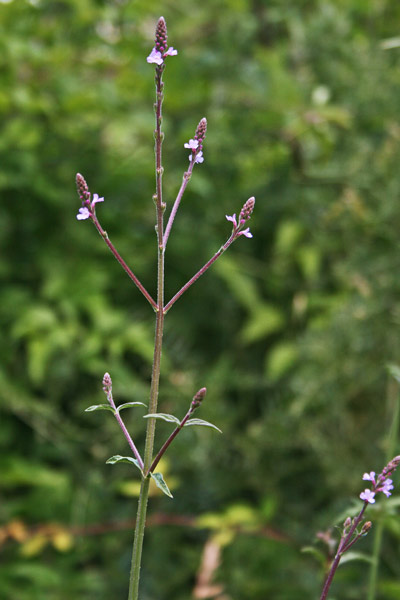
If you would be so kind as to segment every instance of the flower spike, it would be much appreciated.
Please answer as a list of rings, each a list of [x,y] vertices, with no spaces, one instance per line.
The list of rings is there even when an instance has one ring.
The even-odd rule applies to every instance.
[[[152,50],[150,54],[147,58],[148,63],[153,63],[159,66],[163,65],[164,59],[167,56],[174,56],[178,54],[178,51],[172,47],[167,48],[167,30],[166,23],[164,17],[160,17],[157,24],[155,38],[155,45]]]
[[[233,216],[226,215],[227,220],[233,223],[232,235],[236,238],[240,235],[244,235],[245,237],[252,238],[253,236],[250,231],[249,227],[242,229],[247,220],[249,220],[251,216],[254,209],[255,203],[255,199],[256,198],[252,197],[247,200],[243,206],[239,215],[239,223],[236,219],[236,214],[231,215]]]

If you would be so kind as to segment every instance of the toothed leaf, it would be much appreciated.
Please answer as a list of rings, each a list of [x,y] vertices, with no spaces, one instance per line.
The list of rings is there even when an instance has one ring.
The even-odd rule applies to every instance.
[[[184,426],[197,426],[195,425],[209,427],[214,429],[221,433],[223,432],[218,428],[218,427],[211,423],[201,419],[195,418],[194,419],[190,419],[186,422]]]
[[[158,488],[162,490],[164,494],[171,498],[173,498],[173,497],[161,473],[151,473],[151,476],[155,482]]]
[[[152,414],[148,414],[143,417],[144,418],[154,418],[177,424],[178,425],[179,425],[181,421],[176,417],[172,415],[164,413],[156,413]]]

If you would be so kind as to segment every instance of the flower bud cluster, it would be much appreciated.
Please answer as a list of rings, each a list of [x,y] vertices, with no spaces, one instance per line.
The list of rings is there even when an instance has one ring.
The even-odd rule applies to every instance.
[[[164,17],[160,17],[157,23],[155,37],[155,49],[162,54],[167,50],[167,30],[166,23]]]
[[[384,468],[378,476],[372,471],[364,474],[362,479],[372,483],[372,490],[367,488],[360,494],[360,498],[365,502],[371,503],[375,503],[375,493],[381,492],[388,497],[390,496],[394,487],[392,479],[388,477],[397,467],[400,463],[400,455],[393,458]]]
[[[159,67],[164,64],[164,58],[167,56],[174,56],[178,54],[178,51],[171,47],[167,49],[167,29],[165,19],[161,16],[157,24],[155,36],[155,45],[152,50],[150,54],[147,58],[147,62],[156,64]]]
[[[110,374],[107,372],[106,372],[103,377],[102,383],[103,387],[103,391],[107,394],[112,388],[112,382]]]
[[[201,404],[208,390],[204,387],[197,392],[193,398],[191,405],[191,408],[194,410],[198,408]]]
[[[249,227],[242,229],[247,220],[249,220],[251,216],[254,209],[255,203],[255,197],[251,197],[246,201],[241,210],[239,216],[239,223],[236,219],[236,214],[230,216],[226,215],[226,220],[233,222],[233,230],[232,234],[236,239],[239,235],[243,235],[249,238],[253,237],[250,231]]]
[[[82,207],[80,208],[76,217],[79,220],[84,220],[92,217],[95,213],[95,204],[98,202],[103,202],[105,197],[99,198],[98,194],[93,194],[92,202],[90,199],[91,195],[86,181],[83,176],[79,173],[77,173],[76,178],[76,182],[78,194],[82,202]]]

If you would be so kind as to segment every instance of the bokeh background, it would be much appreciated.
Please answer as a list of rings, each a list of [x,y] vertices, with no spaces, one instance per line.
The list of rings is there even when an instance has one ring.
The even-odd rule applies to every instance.
[[[173,308],[167,317],[159,410],[183,416],[195,391],[205,385],[209,392],[198,416],[218,424],[224,435],[205,428],[188,428],[176,439],[161,467],[175,499],[152,493],[142,573],[141,599],[299,600],[319,597],[324,568],[325,546],[315,537],[358,509],[363,471],[380,471],[390,450],[400,454],[400,444],[388,442],[390,426],[396,439],[397,384],[386,367],[400,362],[399,333],[400,309],[400,5],[390,0],[191,0],[185,2],[129,0],[2,0],[0,7],[0,325],[0,597],[4,600],[125,599],[139,479],[128,465],[105,465],[108,456],[127,453],[127,445],[109,412],[84,413],[85,407],[105,401],[100,385],[105,370],[112,374],[116,402],[147,401],[154,329],[153,311],[128,279],[90,223],[75,220],[80,203],[75,191],[75,172],[84,173],[92,191],[106,198],[96,211],[110,238],[151,293],[155,296],[156,252],[152,195],[154,191],[153,131],[154,68],[146,63],[159,15],[166,17],[170,42],[180,54],[168,59],[165,73],[164,132],[165,199],[171,207],[189,159],[183,147],[204,115],[208,120],[204,165],[197,165],[173,229],[166,258],[166,298],[170,298],[224,242],[231,230],[224,216],[238,211],[248,196],[256,196],[252,241],[242,237]],[[354,548],[361,556],[340,568],[331,597],[343,600],[365,598],[375,531],[383,534],[377,599],[400,599],[400,525],[396,493],[369,510],[375,529]],[[123,413],[138,447],[143,447],[145,423],[140,408]],[[170,432],[169,424],[158,424],[158,445]]]

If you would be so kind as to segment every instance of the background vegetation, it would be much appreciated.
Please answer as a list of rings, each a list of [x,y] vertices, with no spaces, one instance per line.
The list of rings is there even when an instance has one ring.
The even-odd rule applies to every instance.
[[[83,413],[87,406],[104,401],[100,383],[105,370],[112,374],[116,401],[147,401],[152,354],[153,312],[122,271],[89,223],[75,221],[79,204],[73,177],[83,172],[92,190],[107,199],[97,212],[115,245],[154,295],[155,266],[153,128],[154,72],[145,59],[151,49],[157,17],[164,15],[178,57],[169,59],[165,75],[165,188],[170,207],[188,160],[183,145],[204,115],[209,123],[204,164],[196,168],[169,243],[167,257],[167,299],[216,251],[231,231],[224,215],[237,212],[249,196],[256,195],[251,241],[243,238],[173,308],[167,317],[160,410],[183,416],[194,391],[205,385],[209,393],[199,416],[215,422],[225,434],[188,428],[174,443],[162,468],[175,499],[153,495],[144,557],[142,600],[185,600],[191,596],[235,600],[285,600],[318,598],[324,566],[300,549],[315,542],[316,533],[343,519],[362,489],[361,473],[383,467],[397,389],[386,373],[386,364],[399,362],[400,282],[399,278],[400,184],[400,4],[386,0],[189,0],[185,2],[129,0],[2,0],[0,7],[0,277],[1,364],[0,369],[0,597],[5,600],[117,599],[126,597],[138,480],[128,465],[104,465],[109,455],[128,452],[125,441],[109,413]],[[385,525],[378,597],[383,600],[400,597],[400,530],[396,501],[397,492],[369,515]],[[332,595],[343,600],[365,597],[368,563],[356,561],[340,568]],[[196,580],[205,548],[221,549],[221,565],[212,575],[213,588]],[[144,430],[140,408],[125,413],[130,430],[141,448]],[[373,531],[356,549],[368,555],[373,543]],[[159,423],[159,442],[170,431],[167,424]]]

